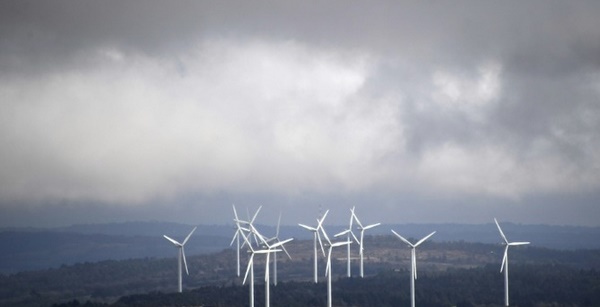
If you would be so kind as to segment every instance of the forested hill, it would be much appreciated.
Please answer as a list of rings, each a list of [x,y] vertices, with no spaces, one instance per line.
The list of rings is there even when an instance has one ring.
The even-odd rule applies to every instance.
[[[23,271],[52,268],[75,263],[150,257],[172,257],[174,252],[171,244],[161,236],[166,234],[176,239],[183,239],[194,225],[159,222],[128,222],[123,223],[79,225],[54,229],[38,228],[16,228],[0,230],[0,273],[14,273]],[[534,246],[561,249],[600,249],[600,227],[592,227],[526,225],[504,223],[502,227],[511,241],[531,241]],[[369,230],[370,235],[389,235],[392,228],[406,237],[420,237],[434,230],[438,231],[433,239],[437,241],[457,241],[491,243],[500,243],[501,239],[494,224],[469,225],[457,224],[401,224],[399,225],[382,225]],[[228,248],[234,231],[233,225],[200,225],[186,246],[187,255],[205,254]],[[281,226],[281,237],[293,237],[297,239],[311,239],[311,234],[297,226]],[[256,225],[262,232],[268,235],[276,233],[273,226]],[[334,233],[342,230],[343,226],[326,225],[328,232]]]
[[[511,294],[511,305],[518,306],[600,306],[600,301],[600,273],[594,270],[580,271],[567,267],[556,265],[517,265],[511,277],[513,284]],[[454,306],[458,307],[491,306],[503,306],[503,281],[495,266],[482,267],[422,273],[416,282],[416,301],[418,306]],[[363,279],[355,278],[338,277],[332,286],[333,306],[410,306],[409,277],[409,270],[383,272]],[[249,287],[239,286],[208,286],[181,293],[163,293],[157,292],[141,295],[134,295],[123,297],[110,306],[248,306]],[[287,282],[271,287],[270,303],[277,306],[326,306],[326,283],[316,284],[309,282]],[[264,300],[264,287],[258,285],[255,289],[255,304],[261,307]]]
[[[247,286],[240,286],[243,277],[237,277],[235,271],[235,251],[227,249],[217,253],[187,256],[189,275],[184,275],[183,284],[185,291],[184,295],[168,294],[177,291],[177,261],[175,248],[170,257],[158,259],[151,258],[79,263],[54,269],[24,272],[8,275],[0,275],[0,306],[49,306],[53,304],[92,302],[96,304],[109,304],[143,306],[160,305],[183,306],[198,305],[245,306],[248,297]],[[438,242],[431,240],[422,244],[417,252],[419,275],[417,291],[421,306],[449,306],[448,304],[471,303],[493,305],[502,303],[503,275],[499,272],[503,249],[502,245],[464,242]],[[598,290],[600,286],[600,250],[555,250],[531,246],[519,246],[512,249],[510,254],[511,284],[522,289],[513,294],[524,302],[558,302],[553,306],[567,306],[566,301],[581,306],[598,306]],[[391,306],[406,305],[410,262],[410,249],[395,236],[365,236],[367,245],[365,252],[365,280],[357,278],[358,261],[352,260],[353,279],[343,278],[346,263],[344,249],[334,250],[332,265],[335,279],[334,294],[336,305],[351,306]],[[279,258],[278,273],[280,285],[273,288],[272,305],[307,306],[323,306],[326,295],[323,275],[325,267],[324,258],[319,257],[319,285],[312,285],[312,240],[293,240],[287,247],[293,259]],[[264,257],[255,257],[255,271],[257,302],[262,302],[264,273]],[[242,256],[242,275],[249,256],[244,252]],[[352,252],[356,258],[358,247],[354,245]]]

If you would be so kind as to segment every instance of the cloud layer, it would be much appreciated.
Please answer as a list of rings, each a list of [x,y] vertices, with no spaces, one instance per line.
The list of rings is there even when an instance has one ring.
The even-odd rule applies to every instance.
[[[333,2],[314,4],[288,2],[248,4],[244,2],[194,3],[180,2],[141,4],[135,1],[104,3],[57,2],[45,3],[20,1],[2,3],[0,54],[0,143],[0,202],[5,204],[60,202],[142,206],[159,201],[180,200],[183,194],[214,198],[221,194],[259,195],[263,198],[300,198],[309,194],[377,200],[392,213],[402,198],[439,199],[434,207],[445,208],[456,202],[482,208],[480,216],[487,218],[485,199],[522,203],[555,195],[594,195],[600,185],[600,25],[595,17],[600,10],[596,2],[571,4],[531,2],[516,5],[482,2],[420,4],[379,1],[374,4]],[[591,196],[579,204],[565,204],[564,210],[589,208]]]

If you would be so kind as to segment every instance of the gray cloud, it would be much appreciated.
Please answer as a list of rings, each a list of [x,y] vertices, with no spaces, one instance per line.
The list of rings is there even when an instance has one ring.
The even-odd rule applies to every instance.
[[[594,196],[579,197],[573,206],[564,195],[593,195],[600,184],[600,104],[600,22],[596,18],[600,9],[596,2],[558,3],[539,2],[515,3],[478,2],[438,3],[378,1],[374,3],[320,2],[137,2],[12,1],[0,3],[0,105],[0,142],[0,200],[4,205],[57,203],[161,208],[160,203],[185,203],[192,199],[215,211],[213,202],[283,202],[290,208],[327,201],[343,206],[364,202],[389,213],[405,212],[409,202],[417,205],[411,218],[444,221],[426,214],[433,210],[448,218],[456,208],[481,208],[472,219],[488,220],[490,212],[516,216],[518,211],[536,212],[552,194],[565,202],[564,210],[582,209],[567,222],[595,224],[587,218]],[[557,224],[556,214],[546,219]]]

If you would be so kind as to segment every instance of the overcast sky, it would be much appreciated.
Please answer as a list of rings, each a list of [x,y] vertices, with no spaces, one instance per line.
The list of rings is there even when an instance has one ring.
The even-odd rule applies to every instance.
[[[600,2],[596,1],[387,1],[0,1],[0,226],[46,226],[136,220],[163,220],[190,223],[231,223],[231,203],[243,208],[267,207],[259,222],[273,225],[280,209],[286,224],[311,223],[321,210],[331,209],[329,223],[345,223],[352,205],[365,221],[392,223],[490,223],[495,216],[502,221],[600,226]]]

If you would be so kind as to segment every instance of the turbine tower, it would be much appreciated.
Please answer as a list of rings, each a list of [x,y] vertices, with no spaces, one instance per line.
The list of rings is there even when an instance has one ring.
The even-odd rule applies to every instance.
[[[352,227],[354,218],[353,214],[351,214],[348,229],[345,230],[339,233],[334,235],[334,237],[338,237],[344,235],[344,233],[347,237],[347,241],[351,241],[351,237],[358,243],[360,242],[359,241],[356,237],[352,231]],[[350,245],[347,245],[347,277],[351,277],[351,250]],[[351,210],[352,213],[354,209],[354,206]]]
[[[259,250],[254,250],[251,245],[249,241],[248,243],[249,251],[251,254],[248,264],[243,282],[243,284],[245,284],[249,274],[250,273],[249,298],[250,302],[249,306],[254,307],[254,273],[253,262],[255,254],[268,254],[272,252],[272,250],[265,249]],[[247,240],[247,236],[244,236],[244,239]]]
[[[232,205],[234,214],[234,220],[236,224],[236,230],[234,235],[230,244],[230,247],[236,241],[237,241],[236,246],[237,268],[237,275],[239,278],[240,274],[240,249],[243,245],[240,245],[240,236],[243,236],[244,232],[249,232],[250,230],[241,226],[241,222],[238,217],[236,209],[234,205]],[[245,244],[245,242],[242,243]]]
[[[322,230],[322,224],[326,217],[329,211],[328,209],[323,216],[319,219],[317,219],[317,226],[315,227],[308,226],[303,224],[297,224],[300,226],[308,230],[313,232],[314,242],[314,282],[316,283],[318,282],[317,269],[318,264],[317,263],[317,239],[319,243],[324,256],[325,256],[325,253],[321,238],[319,231],[321,228]]]
[[[325,274],[328,278],[327,291],[327,306],[332,307],[332,270],[331,260],[332,252],[333,248],[345,245],[349,245],[353,242],[349,240],[348,241],[332,243],[326,233],[324,228],[321,227],[323,234],[327,241],[329,246],[326,269]]]
[[[416,255],[416,248],[434,234],[435,234],[435,231],[431,233],[417,242],[416,244],[413,244],[393,230],[392,231],[395,235],[411,247],[411,274],[410,278],[411,282],[411,307],[415,307],[415,281],[417,278]]]
[[[369,229],[373,228],[380,225],[382,223],[375,223],[370,225],[364,226],[362,224],[355,213],[354,208],[351,209],[352,215],[352,217],[355,219],[359,226],[358,228],[360,231],[360,239],[359,243],[360,249],[359,256],[360,254],[360,278],[364,277],[364,267],[363,263],[364,253],[364,232]]]
[[[279,237],[279,233],[281,218],[281,213],[280,213],[277,225],[276,232],[275,236],[267,240],[267,242],[271,242],[276,241],[277,243],[281,242]],[[273,270],[274,284],[276,287],[277,283],[277,253],[276,251],[273,255]],[[291,260],[291,256],[290,255],[283,245],[281,245],[282,250],[284,251],[290,260]]]
[[[265,267],[265,306],[268,307],[270,306],[270,277],[269,270],[270,264],[269,257],[272,252],[275,256],[279,251],[282,251],[282,249],[278,249],[279,247],[284,248],[283,246],[284,244],[293,240],[293,238],[291,238],[283,241],[279,241],[273,244],[274,245],[269,245],[265,243],[267,245],[267,249]]]
[[[505,306],[509,306],[509,294],[508,271],[508,252],[509,246],[526,245],[531,243],[529,242],[509,242],[506,237],[498,223],[495,217],[494,219],[501,236],[504,240],[505,248],[504,254],[500,271],[501,273],[504,269],[505,277]]]
[[[177,247],[179,248],[178,257],[178,290],[181,294],[182,290],[182,258],[185,268],[186,272],[189,276],[189,273],[185,256],[184,247],[184,246],[193,233],[196,229],[198,227],[194,227],[192,230],[184,240],[181,244],[177,241],[165,235],[163,235],[163,236]]]

